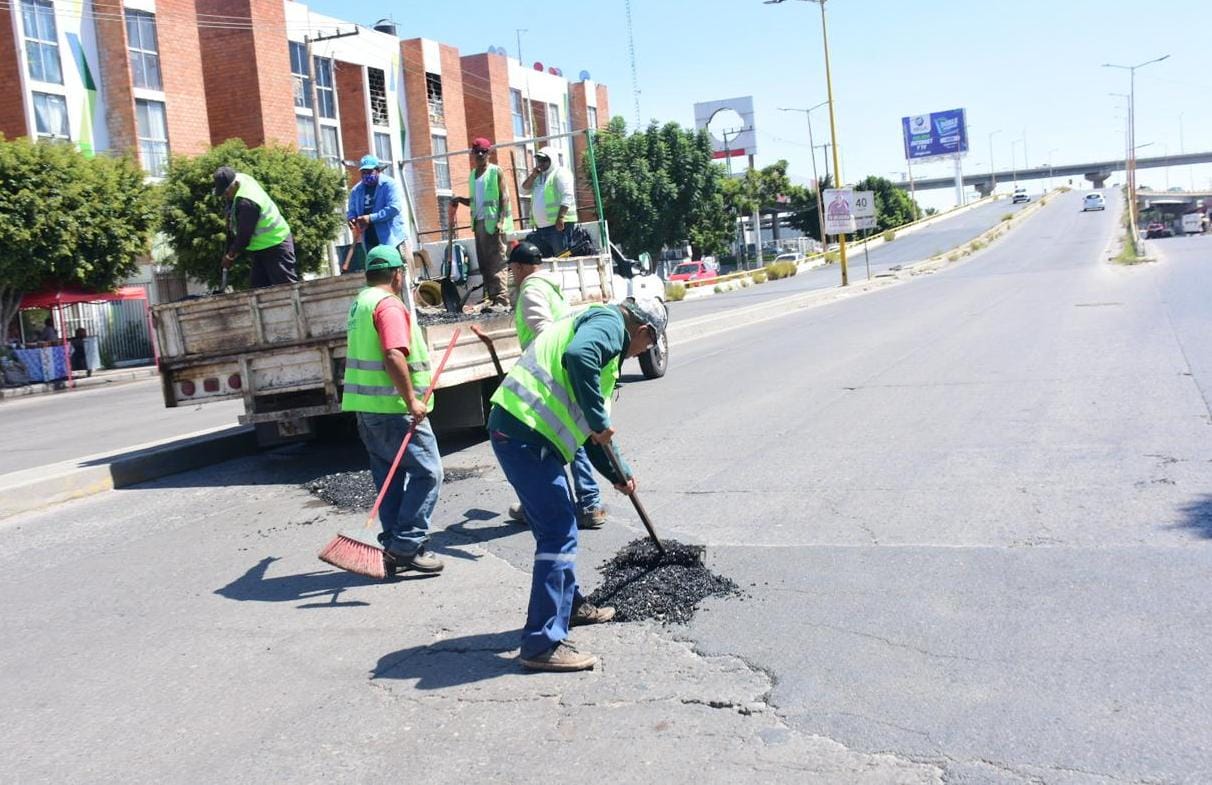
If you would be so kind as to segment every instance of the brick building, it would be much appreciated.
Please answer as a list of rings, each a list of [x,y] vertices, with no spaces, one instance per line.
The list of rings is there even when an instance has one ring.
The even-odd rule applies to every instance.
[[[161,175],[170,154],[194,155],[233,137],[255,146],[273,142],[290,144],[339,166],[371,152],[392,163],[391,175],[405,175],[422,242],[441,240],[450,198],[469,193],[470,159],[464,151],[476,135],[501,142],[607,124],[607,89],[588,80],[569,82],[555,69],[535,70],[499,52],[463,56],[457,48],[421,37],[400,37],[393,25],[371,28],[319,14],[293,0],[84,0],[82,6],[62,0],[16,0],[0,13],[0,80],[19,89],[0,90],[0,134],[70,141],[87,154],[133,152],[151,177]],[[529,194],[517,194],[517,186],[533,166],[533,145],[497,151],[498,162],[508,173],[516,217],[529,215]],[[580,165],[585,139],[551,141],[561,162],[575,171],[581,219],[592,218],[592,191]],[[401,173],[399,160],[443,156],[411,163]],[[463,209],[457,222],[466,228],[469,216]]]

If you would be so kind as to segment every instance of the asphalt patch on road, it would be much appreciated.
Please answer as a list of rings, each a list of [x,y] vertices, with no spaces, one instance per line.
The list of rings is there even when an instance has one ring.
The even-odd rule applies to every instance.
[[[372,507],[378,492],[369,470],[332,473],[304,483],[303,487],[311,493],[324,501],[343,510],[368,510]],[[444,484],[482,476],[487,468],[478,466],[469,468],[448,467],[444,469]]]
[[[615,607],[618,621],[654,620],[667,624],[683,624],[689,622],[703,600],[709,597],[739,595],[739,587],[731,580],[713,573],[701,564],[701,547],[690,546],[674,540],[662,539],[666,552],[663,556],[649,539],[638,539],[631,542],[600,567],[604,582],[589,598],[594,605]]]
[[[420,310],[418,314],[418,322],[423,325],[487,321],[511,314],[508,309],[502,309],[481,313],[449,312],[442,310]]]

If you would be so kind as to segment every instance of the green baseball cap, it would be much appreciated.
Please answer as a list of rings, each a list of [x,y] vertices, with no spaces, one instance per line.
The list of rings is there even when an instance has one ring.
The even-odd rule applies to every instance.
[[[399,268],[403,267],[404,263],[400,254],[397,249],[389,246],[379,245],[374,248],[367,254],[365,270],[370,271]]]

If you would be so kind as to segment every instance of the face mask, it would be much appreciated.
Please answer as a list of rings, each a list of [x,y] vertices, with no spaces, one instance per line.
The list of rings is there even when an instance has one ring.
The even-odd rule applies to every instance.
[[[377,185],[379,175],[377,171],[371,171],[367,172],[363,172],[361,176],[362,184],[368,187],[373,187]]]

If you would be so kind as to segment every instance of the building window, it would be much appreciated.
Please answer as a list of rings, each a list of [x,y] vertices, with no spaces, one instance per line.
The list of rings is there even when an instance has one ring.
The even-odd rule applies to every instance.
[[[387,94],[385,84],[385,74],[382,69],[368,68],[368,76],[372,125],[389,126],[389,116]]]
[[[443,136],[433,135],[431,137],[434,156],[442,156],[434,159],[435,188],[439,190],[451,190],[449,159],[446,155],[448,151],[447,139]]]
[[[339,136],[337,128],[333,126],[324,125],[320,128],[322,147],[321,153],[326,162],[335,165],[340,165],[340,153]]]
[[[22,0],[21,6],[27,59],[30,77],[33,80],[57,84],[63,84],[56,25],[53,5],[50,0]]]
[[[394,175],[395,165],[391,142],[390,134],[386,133],[376,132],[373,134],[374,150],[375,154],[382,164],[387,164],[387,166],[383,171],[390,175]]]
[[[136,120],[141,162],[144,170],[154,177],[162,177],[167,169],[169,153],[165,107],[164,102],[136,99]]]
[[[153,14],[127,9],[125,15],[128,43],[131,65],[132,82],[134,87],[161,90],[162,86],[155,19]]]
[[[70,138],[65,96],[33,92],[33,99],[37,133],[40,137],[66,139]]]
[[[336,119],[335,96],[333,84],[333,64],[332,59],[316,57],[314,61],[314,70],[316,81],[317,100],[321,117],[329,119]]]
[[[522,139],[529,136],[527,120],[524,107],[522,94],[520,90],[510,89],[510,106],[513,125],[513,134],[516,139]]]
[[[589,106],[587,109],[587,126],[591,129],[598,129],[598,116],[596,107]]]
[[[444,128],[444,110],[442,88],[442,83],[440,75],[426,72],[426,89],[430,123]]]
[[[312,118],[304,116],[296,116],[296,120],[299,151],[313,158],[317,156],[317,148],[314,124]]]
[[[290,49],[291,69],[294,85],[294,104],[296,108],[311,109],[311,101],[310,80],[308,74],[305,45],[291,40],[289,44]]]

